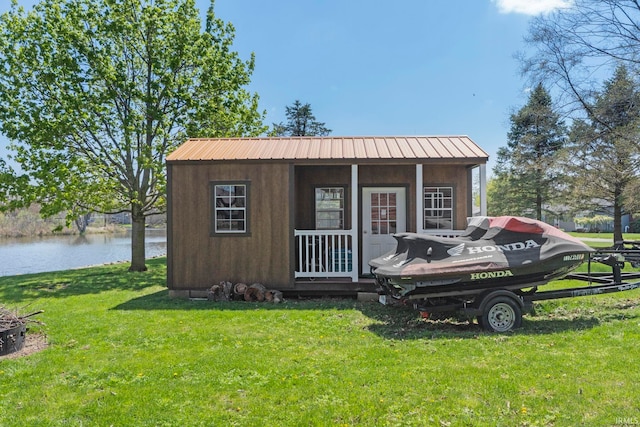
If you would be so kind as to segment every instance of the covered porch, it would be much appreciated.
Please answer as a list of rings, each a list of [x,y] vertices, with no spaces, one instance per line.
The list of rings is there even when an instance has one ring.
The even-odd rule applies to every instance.
[[[425,178],[425,166],[421,164],[377,167],[369,165],[350,164],[325,166],[296,166],[294,174],[295,222],[294,236],[295,282],[298,290],[308,282],[333,284],[357,283],[371,285],[368,261],[396,247],[392,235],[398,232],[413,232],[443,236],[457,236],[465,229],[467,216],[486,215],[486,165],[482,164],[457,168],[467,171],[463,185],[457,179],[449,166],[438,168],[428,167],[429,176]],[[396,198],[391,190],[398,190],[404,198]],[[443,182],[446,186],[438,187]]]

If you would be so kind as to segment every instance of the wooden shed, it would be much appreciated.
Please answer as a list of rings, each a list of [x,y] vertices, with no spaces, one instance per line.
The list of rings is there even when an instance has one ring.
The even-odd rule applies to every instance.
[[[416,136],[412,137],[323,137],[190,139],[167,157],[168,226],[167,283],[173,297],[202,297],[213,284],[223,281],[257,283],[286,292],[336,294],[375,291],[367,261],[395,248],[393,234],[404,231],[442,235],[456,235],[466,227],[467,216],[486,215],[485,189],[487,153],[466,136]]]

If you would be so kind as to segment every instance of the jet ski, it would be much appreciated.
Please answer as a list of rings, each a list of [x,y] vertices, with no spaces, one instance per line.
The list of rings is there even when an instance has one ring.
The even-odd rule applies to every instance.
[[[393,235],[397,241],[396,249],[378,258],[371,260],[369,264],[382,293],[398,298],[418,298],[478,294],[490,289],[523,289],[541,285],[564,276],[583,263],[594,250],[579,240],[544,222],[522,217],[503,216],[499,217],[473,217],[466,230],[458,237],[439,237],[426,234],[404,233]]]
[[[396,241],[396,249],[380,257],[371,260],[369,263],[372,273],[377,268],[383,265],[388,264],[396,257],[402,257],[408,247],[408,242],[415,240],[415,236],[419,236],[414,233],[399,233],[393,235]],[[461,241],[476,240],[482,237],[487,231],[489,227],[489,217],[471,217],[468,221],[468,226],[456,239]]]

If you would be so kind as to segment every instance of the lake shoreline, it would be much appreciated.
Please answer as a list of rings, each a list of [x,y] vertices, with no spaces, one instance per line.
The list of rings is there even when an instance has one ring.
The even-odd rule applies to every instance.
[[[88,234],[101,234],[125,232],[130,229],[130,218],[125,215],[115,215],[93,214],[87,225],[86,231],[82,234],[73,222],[67,224],[66,218],[61,214],[45,218],[41,214],[39,206],[35,204],[29,207],[6,212],[0,211],[0,238],[8,238],[60,236],[76,236]],[[166,216],[162,215],[147,217],[147,228],[166,227]]]
[[[47,232],[47,231],[40,230],[34,233],[33,232],[15,231],[0,233],[0,239],[5,238],[28,238],[39,237],[62,236],[79,236],[83,234],[98,234],[121,233],[126,233],[127,228],[120,226],[108,226],[104,227],[88,227],[84,233],[80,233],[77,229],[67,228],[57,231],[51,230]]]
[[[98,227],[93,227],[89,226],[84,233],[80,233],[77,229],[72,228],[68,228],[58,231],[51,230],[47,232],[40,231],[36,233],[27,233],[19,231],[15,231],[10,233],[0,233],[0,239],[9,239],[32,238],[45,237],[68,236],[96,235],[105,234],[125,234],[129,232],[131,228],[128,226],[116,224],[110,224],[110,225]],[[166,230],[166,225],[162,224],[161,226],[150,226],[146,228],[149,230]]]
[[[0,276],[7,276],[56,271],[119,263],[130,262],[131,258],[131,230],[123,226],[118,232],[100,233],[92,233],[69,235],[36,236],[11,238],[0,238],[0,266]],[[145,239],[146,257],[151,258],[166,255],[166,228],[148,228]]]

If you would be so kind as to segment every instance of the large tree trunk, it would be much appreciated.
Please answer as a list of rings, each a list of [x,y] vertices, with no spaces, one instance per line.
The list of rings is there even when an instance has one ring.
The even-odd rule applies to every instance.
[[[536,201],[536,219],[540,221],[542,221],[543,220],[542,215],[542,196],[540,193],[540,189],[537,190]]]
[[[613,223],[614,221],[614,232],[613,239],[614,243],[623,240],[622,229],[622,206],[620,201],[620,197],[621,191],[617,190],[615,192]]]
[[[538,221],[542,221],[542,210],[543,198],[542,193],[543,189],[542,182],[542,173],[540,170],[536,170],[536,190],[535,188],[536,196],[536,218]],[[537,160],[538,164],[540,163],[539,157]]]
[[[134,204],[132,207],[132,221],[131,244],[131,265],[128,271],[134,271],[139,272],[148,270],[147,269],[145,261],[146,260],[145,249],[145,223],[146,219],[140,210],[140,208]]]
[[[92,213],[90,212],[85,214],[80,215],[75,219],[75,223],[80,234],[84,234],[85,232],[91,217]]]

